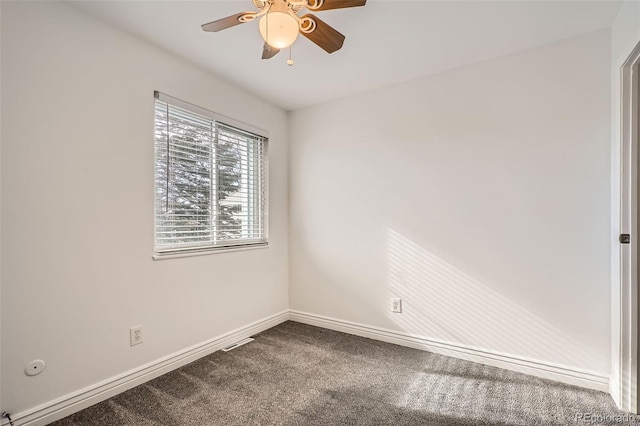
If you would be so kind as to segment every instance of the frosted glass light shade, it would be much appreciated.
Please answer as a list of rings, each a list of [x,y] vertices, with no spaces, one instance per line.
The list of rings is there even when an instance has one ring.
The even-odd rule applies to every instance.
[[[299,25],[296,19],[284,12],[271,12],[261,18],[259,22],[259,26],[260,34],[267,44],[277,49],[283,49],[292,45],[297,39],[299,32]]]

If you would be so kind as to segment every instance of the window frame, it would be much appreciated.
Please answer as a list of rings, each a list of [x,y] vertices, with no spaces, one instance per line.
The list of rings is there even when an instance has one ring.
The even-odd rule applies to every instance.
[[[269,133],[265,130],[214,112],[158,91],[154,91],[153,145],[153,219],[154,223],[153,232],[153,260],[183,257],[187,257],[265,248],[269,248]],[[262,147],[263,156],[262,160],[262,190],[264,197],[262,220],[264,229],[263,241],[258,241],[245,239],[235,243],[230,241],[226,244],[213,245],[204,243],[199,245],[184,247],[162,248],[158,247],[157,230],[158,226],[156,197],[157,197],[156,165],[157,161],[156,120],[156,104],[157,100],[167,104],[210,119],[214,122],[236,131],[263,138]],[[217,203],[212,199],[212,207],[217,213]],[[217,179],[216,188],[212,187],[212,192],[217,192]],[[217,220],[217,216],[213,217]]]

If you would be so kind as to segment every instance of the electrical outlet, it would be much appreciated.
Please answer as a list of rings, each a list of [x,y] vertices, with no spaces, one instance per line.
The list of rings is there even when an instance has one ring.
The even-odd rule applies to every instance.
[[[391,299],[392,305],[392,312],[395,313],[402,313],[402,300],[399,298],[393,298]]]
[[[131,327],[130,330],[130,345],[133,346],[143,343],[143,338],[142,325],[138,325],[140,326]]]

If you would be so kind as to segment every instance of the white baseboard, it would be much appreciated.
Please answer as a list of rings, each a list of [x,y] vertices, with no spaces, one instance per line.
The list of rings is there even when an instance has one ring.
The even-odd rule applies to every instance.
[[[289,320],[377,340],[480,363],[573,385],[609,393],[609,377],[591,372],[522,357],[483,350],[463,345],[440,341],[410,334],[384,329],[297,311],[290,311]]]
[[[42,426],[65,417],[141,384],[219,350],[226,346],[289,320],[355,335],[480,363],[595,390],[609,392],[609,377],[586,371],[536,360],[484,350],[403,333],[297,311],[284,311],[168,356],[50,402],[26,411],[12,414],[15,426]],[[0,425],[8,425],[7,421],[3,420]]]
[[[612,372],[610,379],[609,386],[609,393],[619,409],[623,411],[628,411],[624,409],[625,405],[624,401],[623,401],[621,396],[622,394],[620,390],[621,387],[619,378]]]
[[[58,399],[21,413],[11,413],[15,426],[42,426],[67,416],[141,384],[219,350],[233,343],[250,336],[273,327],[288,320],[288,311],[282,312],[237,329],[207,341],[180,351],[150,363]],[[7,421],[3,420],[2,425],[8,425]]]

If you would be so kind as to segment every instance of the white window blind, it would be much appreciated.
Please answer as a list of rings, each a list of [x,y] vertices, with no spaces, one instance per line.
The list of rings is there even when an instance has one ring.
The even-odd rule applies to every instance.
[[[268,241],[267,224],[267,149],[268,139],[247,126],[236,123],[205,110],[157,92],[155,101],[155,257],[185,253],[246,246],[266,245]]]

